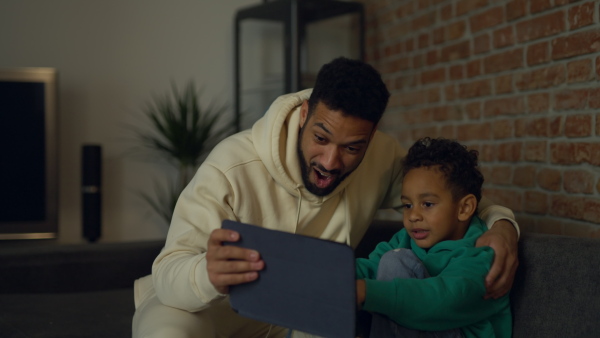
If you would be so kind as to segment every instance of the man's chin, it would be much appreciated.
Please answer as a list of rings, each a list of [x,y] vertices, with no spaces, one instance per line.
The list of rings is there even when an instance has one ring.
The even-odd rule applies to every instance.
[[[312,182],[308,182],[305,186],[308,191],[317,196],[321,196],[322,197],[328,195],[332,192],[334,191],[338,184],[337,182],[332,182],[328,185],[324,187],[320,187],[315,184]]]

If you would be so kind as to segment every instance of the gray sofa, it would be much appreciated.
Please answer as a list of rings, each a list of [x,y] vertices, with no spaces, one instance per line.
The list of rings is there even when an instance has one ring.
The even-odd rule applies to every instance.
[[[9,338],[42,337],[131,337],[131,317],[134,311],[132,281],[150,272],[150,265],[162,246],[162,241],[149,242],[75,245],[33,245],[26,243],[0,243],[0,337]],[[520,241],[520,265],[511,295],[514,318],[514,337],[600,337],[600,240],[525,233]],[[375,221],[356,251],[357,256],[363,257],[380,241],[388,238],[400,228],[397,222]],[[357,335],[366,336],[370,316],[360,312]]]

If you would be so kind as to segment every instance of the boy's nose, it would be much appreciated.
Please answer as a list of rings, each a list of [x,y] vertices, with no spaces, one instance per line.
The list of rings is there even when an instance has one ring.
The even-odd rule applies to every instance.
[[[410,211],[409,220],[411,222],[417,222],[422,220],[421,214],[414,209]]]

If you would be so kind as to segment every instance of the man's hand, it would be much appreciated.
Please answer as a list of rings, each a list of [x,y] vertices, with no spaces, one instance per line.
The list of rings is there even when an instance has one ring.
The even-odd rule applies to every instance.
[[[253,281],[258,278],[258,272],[264,268],[264,261],[261,260],[258,252],[251,250],[233,246],[223,246],[222,242],[235,242],[239,240],[239,234],[234,231],[223,229],[215,229],[211,234],[208,241],[208,246],[206,256],[209,279],[218,292],[226,295],[229,291],[229,286]]]
[[[485,246],[489,246],[493,249],[495,254],[492,266],[485,280],[487,292],[484,298],[487,299],[491,298],[497,299],[503,296],[509,291],[513,284],[518,264],[518,240],[517,231],[511,223],[505,220],[500,220],[495,222],[491,229],[483,234],[476,242],[476,247]]]

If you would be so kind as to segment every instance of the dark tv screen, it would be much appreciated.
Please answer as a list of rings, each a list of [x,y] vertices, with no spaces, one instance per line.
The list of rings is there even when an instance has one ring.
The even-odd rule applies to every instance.
[[[57,117],[56,105],[57,87],[56,70],[52,68],[11,68],[9,69],[0,69],[0,239],[19,239],[52,238],[56,237],[58,226],[58,204],[57,135],[56,131]]]
[[[46,194],[45,173],[45,144],[44,83],[0,81],[0,153],[3,158],[0,179],[0,198],[3,202],[0,211],[0,222],[17,221],[43,221],[46,213],[45,198]]]

